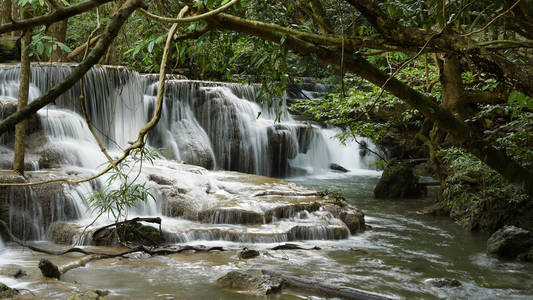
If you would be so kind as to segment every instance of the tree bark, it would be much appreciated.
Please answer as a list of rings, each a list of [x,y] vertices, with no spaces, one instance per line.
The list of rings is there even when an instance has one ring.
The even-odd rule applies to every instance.
[[[0,17],[0,24],[6,24],[10,22],[11,22],[12,15],[11,17],[12,8],[12,4],[11,0],[3,0],[2,3],[2,11]]]
[[[32,34],[32,28],[24,31],[21,43],[21,61],[17,111],[18,113],[28,105],[29,86],[31,71],[29,52],[29,45],[31,42]],[[25,139],[27,123],[27,119],[17,124],[15,128],[14,157],[13,166],[13,170],[21,174],[24,174]],[[26,18],[29,17],[29,9],[25,9],[22,18]]]

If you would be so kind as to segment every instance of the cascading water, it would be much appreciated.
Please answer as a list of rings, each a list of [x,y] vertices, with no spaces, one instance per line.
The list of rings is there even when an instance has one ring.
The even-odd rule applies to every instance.
[[[155,129],[148,135],[148,145],[160,149],[167,158],[213,169],[237,171],[260,175],[282,177],[329,172],[329,163],[336,163],[355,169],[359,168],[358,149],[355,144],[344,150],[331,138],[335,131],[295,120],[287,113],[285,102],[277,107],[259,104],[259,86],[185,80],[169,74],[167,82],[161,119]],[[224,178],[235,176],[226,173],[220,178],[195,168],[179,173],[183,166],[164,159],[154,170],[144,166],[138,177],[153,191],[156,201],[149,201],[129,210],[127,216],[166,215],[190,220],[180,221],[170,239],[179,242],[201,239],[216,239],[253,242],[271,242],[301,239],[335,239],[348,237],[350,231],[340,221],[319,215],[316,207],[290,203],[290,197],[270,197],[253,199],[252,186],[241,183],[238,187]],[[43,169],[41,176],[46,176],[51,168],[57,168],[59,173],[81,177],[95,173],[106,161],[91,133],[82,114],[80,98],[82,85],[88,117],[99,138],[112,155],[116,155],[136,137],[138,130],[152,117],[157,89],[157,76],[140,74],[122,67],[97,66],[91,69],[83,79],[48,107],[37,112],[38,122],[28,134],[28,156]],[[57,197],[62,197],[57,207],[48,207],[32,196],[33,190],[28,187],[24,203],[17,211],[29,210],[34,214],[32,229],[21,228],[25,238],[43,239],[51,222],[78,219],[80,224],[88,224],[94,215],[87,209],[87,197],[94,189],[106,184],[107,175],[93,182],[69,187],[58,184],[62,191]],[[72,69],[71,65],[44,64],[32,66],[30,101],[66,77]],[[14,112],[18,87],[19,67],[12,65],[0,65],[0,97],[2,104],[2,117]],[[253,233],[246,229],[244,224],[264,224]],[[274,122],[279,112],[283,116],[280,123]],[[166,178],[180,178],[177,182],[168,183]],[[61,207],[68,208],[68,212],[60,214]],[[131,169],[131,174],[136,174],[138,166]],[[9,141],[4,141],[5,148],[9,149]],[[170,219],[166,222],[171,224],[176,220]],[[168,176],[160,179],[161,174]]]

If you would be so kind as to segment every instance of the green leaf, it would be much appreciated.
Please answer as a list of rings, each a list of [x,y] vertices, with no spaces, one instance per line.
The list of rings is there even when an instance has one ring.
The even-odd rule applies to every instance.
[[[44,51],[44,47],[43,43],[39,43],[41,42],[37,43],[37,53],[40,55],[42,55]]]

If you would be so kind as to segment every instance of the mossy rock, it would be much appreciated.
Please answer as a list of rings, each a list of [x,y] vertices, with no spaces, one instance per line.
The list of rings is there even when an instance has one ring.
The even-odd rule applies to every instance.
[[[2,283],[0,283],[0,299],[7,299],[16,297],[19,293],[16,289],[13,289]]]
[[[424,186],[418,183],[418,177],[414,175],[412,166],[408,162],[392,161],[384,171],[381,178],[376,186],[374,190],[374,196],[377,198],[419,198],[425,196],[427,193],[427,188]]]

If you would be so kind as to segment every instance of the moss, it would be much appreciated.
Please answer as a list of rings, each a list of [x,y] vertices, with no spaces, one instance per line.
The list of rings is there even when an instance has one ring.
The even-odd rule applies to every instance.
[[[451,148],[440,152],[441,159],[445,163],[448,174],[442,196],[441,207],[450,213],[448,214],[464,227],[470,230],[477,230],[489,232],[493,232],[505,225],[513,225],[531,230],[533,226],[533,202],[528,196],[513,185],[504,180],[501,175],[489,168],[476,158],[457,148]]]

